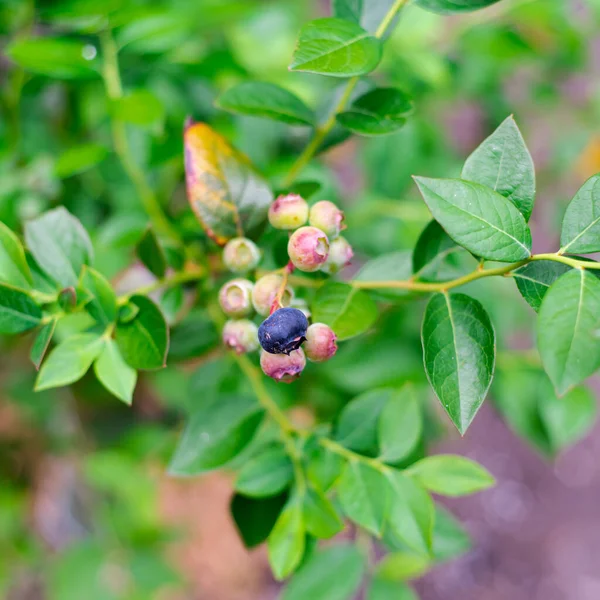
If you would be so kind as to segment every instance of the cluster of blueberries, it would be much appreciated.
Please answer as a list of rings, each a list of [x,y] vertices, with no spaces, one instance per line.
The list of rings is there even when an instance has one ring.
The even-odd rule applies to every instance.
[[[287,283],[287,274],[295,269],[306,272],[322,271],[332,275],[349,263],[353,255],[351,245],[339,234],[343,228],[344,213],[331,201],[320,201],[311,206],[298,194],[280,195],[269,208],[268,219],[273,227],[292,232],[288,244],[289,265],[282,270],[264,275],[253,282],[249,278],[236,277],[223,285],[219,293],[219,304],[229,319],[223,328],[223,340],[226,346],[239,353],[252,352],[262,346],[260,364],[264,373],[277,381],[290,382],[299,377],[306,364],[306,358],[314,362],[322,362],[332,357],[337,349],[335,333],[324,323],[309,324],[310,312],[304,300],[295,298],[294,291]],[[227,243],[223,252],[224,265],[233,273],[240,275],[253,271],[260,262],[261,252],[254,242],[244,237],[237,237]],[[266,318],[258,328],[249,317],[255,312]]]

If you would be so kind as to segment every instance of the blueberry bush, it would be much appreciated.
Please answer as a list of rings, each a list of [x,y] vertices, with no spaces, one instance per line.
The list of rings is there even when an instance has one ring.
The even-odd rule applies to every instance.
[[[584,435],[594,421],[595,399],[584,383],[600,366],[600,264],[587,255],[600,252],[600,174],[586,180],[562,212],[559,245],[537,254],[529,222],[537,196],[533,160],[508,103],[497,100],[497,80],[529,51],[494,23],[506,18],[503,0],[332,0],[330,15],[311,20],[306,7],[270,6],[250,2],[149,3],[114,0],[11,1],[5,7],[0,180],[0,329],[3,352],[19,356],[27,345],[31,364],[14,383],[14,395],[33,405],[41,428],[48,416],[29,388],[48,400],[70,385],[79,411],[119,422],[118,432],[99,434],[99,449],[86,461],[85,474],[114,512],[136,512],[137,490],[152,484],[127,470],[158,440],[160,467],[176,477],[194,477],[219,469],[235,474],[230,511],[245,546],[266,543],[273,576],[284,583],[282,599],[350,599],[364,586],[368,600],[416,598],[409,581],[469,549],[469,538],[457,520],[433,496],[463,496],[490,488],[495,479],[482,465],[458,455],[432,454],[430,445],[452,426],[464,436],[493,385],[496,408],[515,432],[548,458]],[[485,8],[447,55],[495,43],[488,73],[482,54],[455,66],[490,107],[491,131],[464,161],[439,141],[432,120],[436,93],[452,79],[444,56],[428,54],[429,33],[421,23],[455,23]],[[162,562],[152,563],[148,548],[160,548],[165,536],[151,509],[131,518],[123,544],[130,563],[158,573],[156,587],[133,576],[132,587],[98,598],[144,597],[175,577]],[[155,388],[165,406],[157,427],[141,431],[108,403],[107,394],[128,405],[148,393]],[[78,553],[52,571],[54,598],[78,597],[65,581]],[[512,352],[504,330],[529,327],[533,319],[537,345]],[[513,7],[515,19],[534,23],[533,2]],[[78,554],[100,562],[103,546],[86,541]],[[561,21],[561,4],[551,1],[540,13],[548,22]],[[357,155],[362,173],[355,173],[345,147]],[[67,441],[46,422],[46,439]],[[18,555],[40,558],[34,541]],[[289,47],[286,28],[294,27],[295,46]]]

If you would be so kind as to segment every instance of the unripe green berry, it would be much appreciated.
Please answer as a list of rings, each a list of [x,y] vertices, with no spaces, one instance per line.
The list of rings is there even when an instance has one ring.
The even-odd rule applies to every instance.
[[[324,200],[316,203],[311,207],[309,215],[309,224],[320,229],[328,236],[329,240],[334,240],[340,233],[343,228],[344,214],[333,202]]]
[[[268,212],[269,223],[276,229],[289,230],[296,229],[305,224],[308,219],[309,209],[307,202],[300,196],[296,194],[289,194],[285,195],[280,195],[271,205]]]
[[[336,273],[344,267],[349,264],[354,254],[352,247],[344,237],[341,236],[330,243],[329,252],[327,259],[321,268],[322,271],[331,275]]]
[[[252,303],[257,313],[263,316],[269,316],[273,304],[284,280],[281,274],[270,273],[258,279],[255,284],[252,291]],[[291,288],[286,287],[283,294],[281,301],[282,306],[286,307],[290,305],[293,297],[293,292]]]
[[[223,251],[223,260],[226,267],[231,271],[235,273],[244,273],[255,268],[258,264],[262,255],[256,244],[247,238],[241,237],[236,237],[227,242]]]
[[[305,226],[295,231],[290,238],[288,244],[288,254],[291,261],[295,267],[304,272],[310,272],[317,271],[325,262],[327,258],[329,249],[329,242],[325,233],[321,230],[315,227]]]
[[[306,335],[306,340],[304,344],[304,350],[308,359],[314,362],[320,362],[325,361],[334,356],[337,350],[336,340],[337,336],[328,325],[321,323],[314,323],[308,327]]]
[[[306,365],[306,359],[302,349],[293,350],[289,355],[283,354],[272,354],[263,350],[261,353],[260,362],[263,372],[268,376],[279,382],[290,383],[300,376]]]
[[[258,328],[253,322],[247,319],[240,319],[238,320],[229,320],[225,323],[222,336],[224,344],[229,348],[234,350],[239,354],[250,352],[257,350],[259,346],[258,337]]]
[[[250,315],[253,311],[252,300],[251,296],[253,288],[252,282],[246,279],[238,278],[225,283],[221,288],[219,292],[219,302],[222,309],[226,315],[233,317],[242,317]]]

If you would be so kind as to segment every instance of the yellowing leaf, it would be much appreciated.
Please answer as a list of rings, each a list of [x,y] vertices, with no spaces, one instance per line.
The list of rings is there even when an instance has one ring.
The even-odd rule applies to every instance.
[[[189,202],[198,219],[209,236],[220,244],[224,244],[231,238],[242,235],[250,236],[264,221],[273,198],[272,192],[265,181],[253,168],[248,158],[233,149],[224,138],[204,123],[191,123],[185,128],[184,139],[186,178]]]

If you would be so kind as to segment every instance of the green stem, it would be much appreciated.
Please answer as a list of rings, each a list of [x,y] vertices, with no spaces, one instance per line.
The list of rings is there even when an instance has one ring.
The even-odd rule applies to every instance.
[[[303,169],[310,161],[316,153],[326,137],[336,123],[336,115],[344,109],[349,101],[350,97],[360,78],[357,76],[349,79],[343,92],[328,118],[324,123],[315,129],[315,133],[312,139],[295,161],[281,184],[285,188],[291,186]],[[381,22],[374,35],[377,39],[383,37],[399,11],[410,1],[408,0],[396,0]]]
[[[393,20],[402,7],[408,3],[408,0],[396,0],[393,5],[388,12],[384,17],[380,24],[375,33],[375,38],[382,38],[385,34],[387,30],[390,26]]]
[[[247,378],[259,402],[269,416],[279,427],[281,438],[285,448],[286,452],[292,461],[297,492],[301,495],[305,494],[306,486],[306,482],[303,469],[302,462],[296,443],[296,435],[299,433],[297,429],[269,394],[265,387],[262,373],[258,370],[250,360],[247,355],[239,354],[232,352],[231,354],[236,362]]]
[[[362,455],[348,449],[329,438],[323,437],[319,439],[320,445],[334,453],[339,455],[349,461],[358,461],[370,466],[370,467],[383,473],[390,470],[390,468],[379,460]]]
[[[114,148],[127,175],[136,189],[145,211],[151,220],[158,233],[173,241],[178,245],[181,245],[181,238],[178,232],[168,219],[155,193],[133,155],[127,136],[125,124],[117,118],[111,118],[111,125]],[[118,61],[118,49],[110,31],[106,30],[99,35],[103,54],[103,78],[107,94],[111,102],[123,98],[123,92]]]
[[[293,463],[297,490],[302,494],[307,487],[301,460],[296,443],[296,437],[302,437],[307,433],[295,426],[287,417],[284,412],[272,398],[265,387],[263,374],[250,360],[247,356],[230,353],[247,378],[253,391],[259,402],[273,421],[278,425],[284,445]],[[314,137],[295,161],[283,182],[283,187],[289,187],[318,150],[327,135],[335,124],[337,113],[344,109],[359,79],[355,77],[348,81],[344,90],[334,109],[326,121],[320,127],[316,128]],[[383,472],[388,468],[379,461],[359,455],[328,439],[322,439],[321,443],[332,451],[352,460],[360,460]],[[397,13],[410,0],[396,0],[384,18],[374,35],[379,38],[384,35]],[[209,305],[209,312],[215,323],[220,324],[223,319],[218,310]],[[317,281],[313,285],[320,285]]]
[[[125,304],[129,298],[134,295],[146,295],[163,288],[167,288],[195,281],[198,281],[205,278],[205,273],[203,269],[191,272],[181,272],[166,278],[157,280],[152,283],[122,295],[118,299],[118,304]]]
[[[561,255],[561,250],[557,253],[552,253],[533,255],[529,260],[530,262],[544,260],[549,260],[562,263],[570,266],[574,268],[593,269],[600,269],[600,263],[585,261]]]
[[[600,263],[584,261],[562,256],[556,253],[534,255],[527,259],[504,266],[491,269],[483,269],[479,268],[468,274],[450,281],[432,283],[417,281],[413,279],[403,280],[375,281],[352,281],[351,286],[360,289],[402,289],[420,292],[444,292],[479,279],[495,276],[505,276],[517,269],[532,262],[546,260],[566,264],[574,268],[589,269],[600,269]]]
[[[295,431],[295,427],[272,398],[265,387],[262,374],[254,365],[246,355],[232,352],[232,356],[249,381],[252,388],[259,402],[270,416],[277,424],[286,437],[289,438]]]

